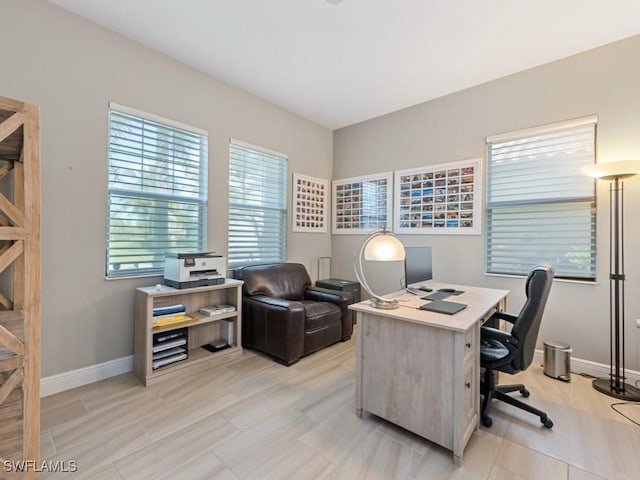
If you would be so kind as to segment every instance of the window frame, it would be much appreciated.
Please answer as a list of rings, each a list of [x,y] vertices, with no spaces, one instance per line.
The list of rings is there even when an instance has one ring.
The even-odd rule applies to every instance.
[[[485,232],[485,275],[492,275],[518,277],[526,276],[528,272],[517,270],[517,264],[511,263],[509,271],[492,269],[493,257],[496,251],[491,240],[495,225],[495,212],[503,209],[502,214],[509,209],[513,211],[531,209],[531,207],[568,209],[572,206],[585,218],[589,215],[589,238],[583,237],[590,245],[588,261],[588,268],[583,276],[576,271],[572,272],[556,265],[555,279],[584,282],[591,284],[597,282],[597,253],[596,182],[583,173],[584,168],[597,163],[597,131],[598,119],[597,114],[579,118],[486,137],[486,145]],[[530,141],[532,145],[539,141],[536,137],[549,136],[548,140],[555,134],[574,131],[573,135],[578,135],[578,129],[592,127],[592,153],[589,159],[589,164],[572,173],[572,175],[584,175],[584,188],[590,183],[590,195],[552,199],[546,198],[542,194],[534,199],[529,198],[523,193],[523,199],[509,201],[491,201],[492,189],[495,188],[492,167],[492,147],[503,142],[522,141]],[[566,236],[561,238],[568,241],[573,237]],[[527,174],[522,172],[519,178],[525,178]],[[570,145],[563,145],[563,152]],[[540,249],[542,257],[546,249]],[[566,253],[567,257],[572,251],[568,250]]]
[[[105,258],[105,276],[107,280],[153,276],[161,276],[164,272],[164,265],[153,267],[154,260],[136,262],[140,263],[152,263],[152,267],[127,268],[122,270],[111,268],[112,252],[118,242],[111,239],[118,227],[112,223],[119,210],[113,209],[115,198],[125,201],[136,199],[153,203],[159,200],[164,200],[191,206],[197,213],[197,230],[195,234],[196,245],[186,249],[190,251],[205,251],[207,244],[208,184],[208,131],[113,102],[109,102],[107,142],[107,220]],[[117,167],[114,150],[114,115],[127,116],[132,117],[143,125],[143,132],[136,140],[143,146],[140,155],[140,171],[144,172],[145,159],[144,145],[145,141],[144,130],[145,122],[153,124],[158,128],[181,135],[192,135],[197,137],[199,144],[199,153],[197,162],[185,162],[190,168],[197,164],[198,170],[196,195],[181,195],[175,192],[169,193],[159,191],[145,190],[144,177],[141,173],[140,184],[132,184],[132,189],[115,186],[112,179],[112,169]],[[184,248],[167,246],[164,252],[185,252]],[[140,252],[141,256],[146,254],[157,258],[157,253],[152,249]],[[176,180],[185,179],[186,175],[180,177],[171,175],[171,184],[175,186]],[[179,162],[174,157],[176,150],[171,150],[174,168]],[[148,242],[143,241],[139,244],[143,249]],[[166,243],[172,242],[167,232]],[[169,220],[166,223],[168,231]],[[135,156],[131,152],[128,156]],[[131,167],[131,172],[136,169]],[[156,207],[151,207],[154,212]],[[137,215],[144,216],[141,212]]]
[[[228,201],[227,261],[230,269],[237,268],[248,265],[267,263],[278,263],[285,262],[287,258],[288,216],[288,182],[289,174],[288,155],[256,145],[230,138],[228,150],[229,156],[228,180],[229,184]],[[279,207],[267,207],[232,201],[232,181],[244,182],[247,176],[235,179],[232,175],[234,149],[240,149],[250,154],[257,155],[263,155],[262,161],[269,159],[284,162],[277,167],[283,170],[282,175],[279,179],[281,196],[279,200]],[[234,241],[233,236],[242,230],[234,230],[232,217],[234,210],[252,210],[260,212],[264,215],[276,213],[278,221],[282,225],[276,244],[277,256],[264,256],[256,253],[262,244],[256,245],[254,253],[249,253],[238,259],[234,251]],[[263,245],[263,250],[269,250]]]

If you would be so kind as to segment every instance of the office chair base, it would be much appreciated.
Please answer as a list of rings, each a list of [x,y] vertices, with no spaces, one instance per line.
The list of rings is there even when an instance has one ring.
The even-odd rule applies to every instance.
[[[487,427],[488,428],[492,426],[493,421],[492,421],[491,417],[487,416],[482,416],[481,421],[483,426]]]
[[[530,393],[523,384],[514,384],[510,385],[501,385],[493,387],[498,391],[504,394],[513,392],[517,391],[525,398],[529,397]]]
[[[481,392],[484,396],[481,408],[481,421],[483,425],[488,428],[493,424],[492,420],[488,413],[490,409],[491,401],[493,399],[499,400],[538,416],[544,427],[549,428],[553,428],[553,422],[548,417],[546,413],[530,405],[506,394],[517,391],[525,398],[530,396],[530,393],[523,384],[505,385],[496,386],[492,389],[485,389],[481,383]]]

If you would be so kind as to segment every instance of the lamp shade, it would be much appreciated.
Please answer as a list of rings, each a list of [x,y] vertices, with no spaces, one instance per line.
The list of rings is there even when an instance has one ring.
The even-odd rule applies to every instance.
[[[364,257],[366,260],[377,261],[400,261],[405,259],[405,250],[401,242],[394,236],[390,234],[382,234],[371,238],[367,244],[364,251]]]
[[[616,178],[625,178],[640,174],[640,160],[624,160],[620,161],[599,163],[583,171],[587,175],[597,178],[607,180],[612,180]]]

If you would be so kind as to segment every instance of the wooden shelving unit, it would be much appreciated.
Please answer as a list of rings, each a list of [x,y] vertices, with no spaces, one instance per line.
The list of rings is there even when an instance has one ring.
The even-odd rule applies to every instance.
[[[238,357],[242,354],[241,337],[242,281],[227,278],[224,284],[210,286],[180,289],[165,286],[137,288],[135,295],[135,318],[134,371],[141,381],[146,385],[165,379],[171,374],[175,374],[196,364],[207,362],[222,364]],[[187,359],[154,369],[153,359],[154,334],[177,331],[187,328]],[[185,305],[187,314],[193,320],[159,328],[153,328],[153,309],[178,304]],[[209,316],[199,313],[199,309],[216,304],[230,304],[236,307],[236,311]],[[206,351],[202,346],[216,340],[223,340],[230,346],[217,352]]]
[[[40,301],[41,280],[40,257],[40,151],[39,110],[37,106],[0,96],[0,193],[0,233],[0,308],[0,478],[38,478],[34,467],[23,472],[5,471],[5,461],[28,460],[38,463],[40,440]]]

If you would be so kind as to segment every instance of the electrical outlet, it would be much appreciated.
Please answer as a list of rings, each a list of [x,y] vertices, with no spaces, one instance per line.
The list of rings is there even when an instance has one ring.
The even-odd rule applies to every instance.
[[[637,329],[638,328],[640,328],[640,319],[636,319],[635,321]]]

